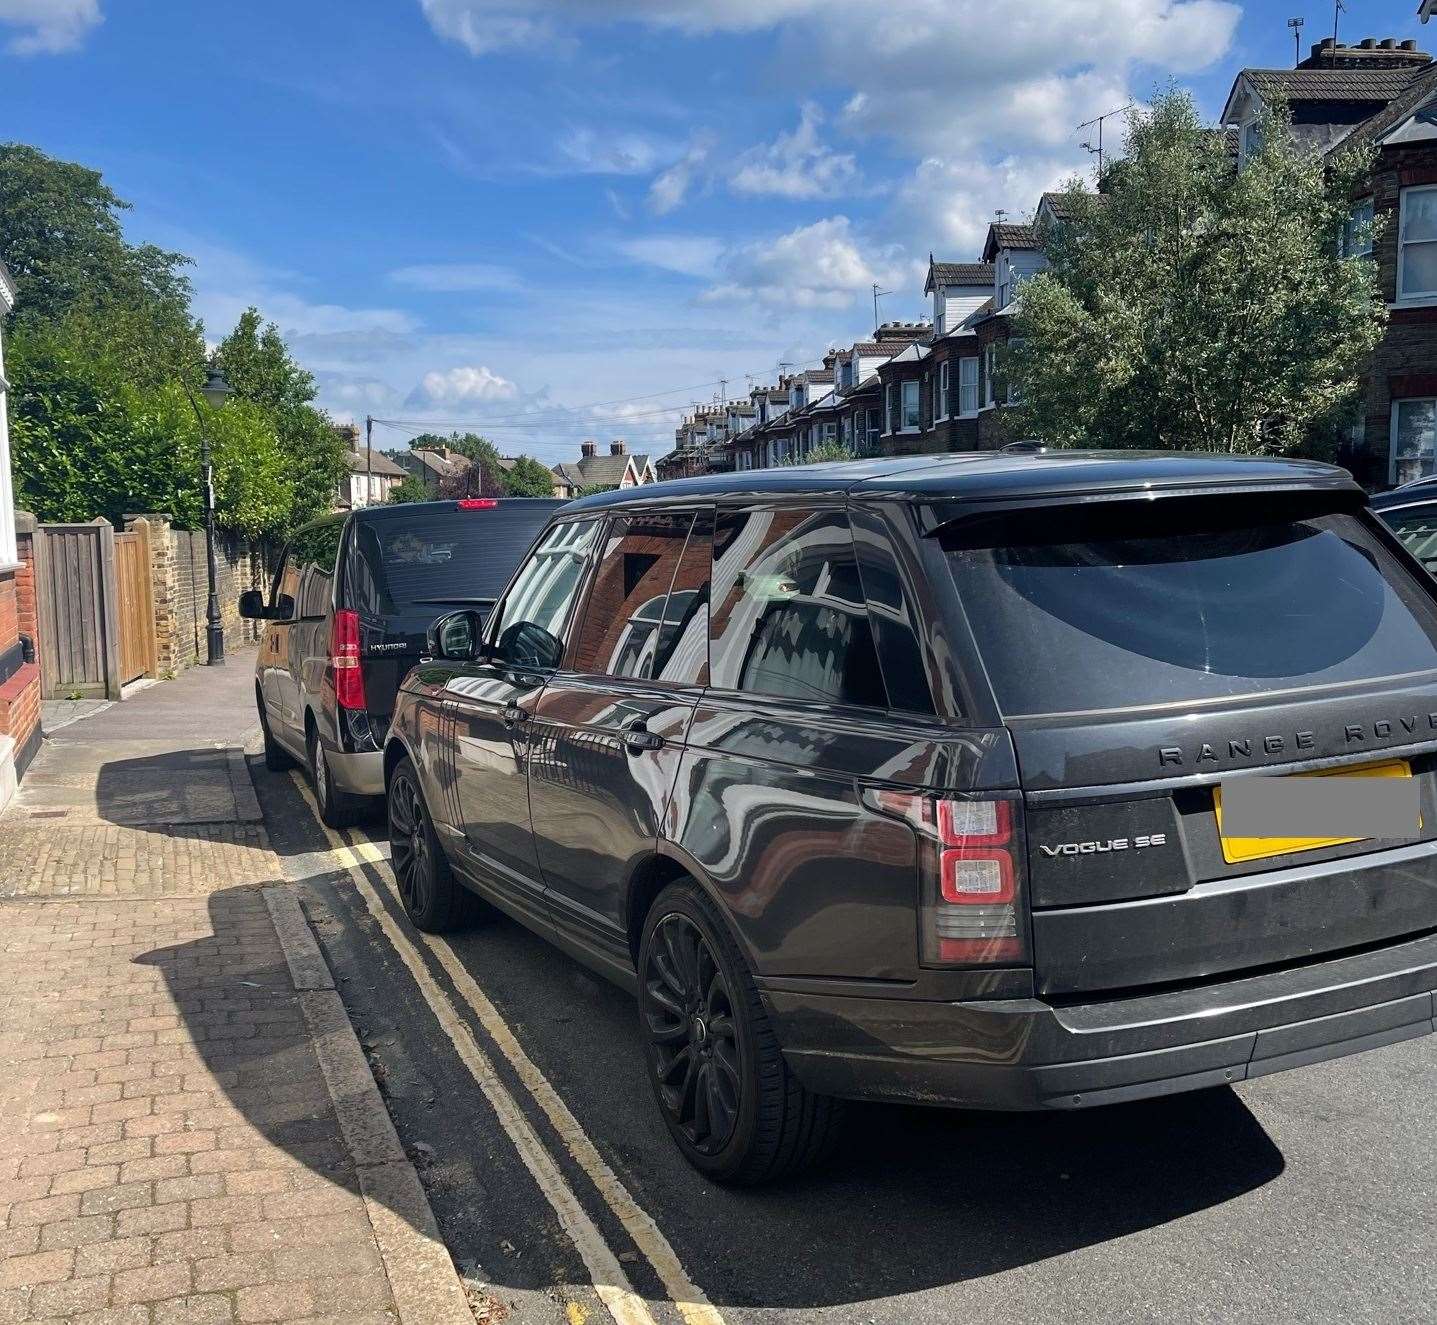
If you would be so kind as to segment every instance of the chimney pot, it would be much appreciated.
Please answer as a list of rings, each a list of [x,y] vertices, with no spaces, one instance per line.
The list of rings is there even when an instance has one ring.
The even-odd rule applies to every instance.
[[[1376,39],[1370,37],[1362,40],[1360,44],[1361,48],[1366,50],[1370,50],[1375,48],[1377,44]]]
[[[619,439],[611,440],[610,447],[610,454],[614,456],[618,456],[626,454],[626,441]]]
[[[1400,49],[1404,50],[1411,51],[1416,51],[1416,40],[1411,38],[1401,41]]]
[[[1391,50],[1396,49],[1397,43],[1395,38],[1386,38],[1381,43],[1382,49]]]
[[[581,453],[583,458],[592,458],[596,456],[597,452],[597,443],[593,441],[584,441],[581,445]]]

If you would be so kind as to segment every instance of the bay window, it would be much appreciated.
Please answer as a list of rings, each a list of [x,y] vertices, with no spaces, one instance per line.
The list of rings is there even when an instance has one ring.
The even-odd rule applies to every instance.
[[[1399,234],[1398,299],[1437,297],[1437,185],[1404,189],[1401,198]]]
[[[965,357],[959,360],[959,415],[972,415],[978,412],[980,403],[979,390],[979,359],[975,357]]]
[[[949,368],[949,363],[945,361],[939,365],[938,371],[934,379],[934,404],[933,413],[935,421],[948,418]]]
[[[901,382],[901,431],[919,431],[921,427],[921,401],[920,397],[921,383],[915,379]]]
[[[1374,204],[1372,199],[1368,198],[1355,205],[1343,227],[1339,240],[1339,255],[1344,258],[1358,256],[1370,257],[1373,253]]]

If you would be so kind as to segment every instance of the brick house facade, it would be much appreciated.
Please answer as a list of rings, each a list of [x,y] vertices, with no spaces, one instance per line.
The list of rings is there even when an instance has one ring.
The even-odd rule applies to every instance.
[[[7,268],[0,262],[0,807],[12,797],[18,780],[38,748],[41,739],[39,670],[35,658],[35,603],[33,579],[21,545],[29,543],[30,523],[16,516],[9,458],[7,383],[4,373],[3,324],[16,299],[16,286]]]
[[[1371,253],[1381,297],[1389,308],[1389,326],[1365,373],[1361,397],[1352,428],[1339,447],[1338,459],[1369,489],[1381,489],[1437,472],[1437,65],[1411,41],[1368,39],[1354,46],[1339,46],[1327,38],[1294,70],[1245,69],[1239,73],[1223,113],[1223,123],[1238,133],[1240,160],[1261,103],[1280,95],[1290,107],[1295,137],[1331,155],[1355,144],[1371,145],[1378,153],[1371,175],[1353,196],[1353,220],[1340,241],[1348,254]],[[1375,238],[1369,219],[1379,221]]]

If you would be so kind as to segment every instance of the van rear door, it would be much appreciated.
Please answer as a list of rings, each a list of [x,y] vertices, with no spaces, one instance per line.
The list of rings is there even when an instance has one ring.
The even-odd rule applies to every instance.
[[[342,603],[359,614],[366,704],[375,739],[382,743],[400,683],[425,650],[428,627],[446,613],[471,606],[487,615],[519,563],[561,502],[539,499],[491,499],[411,504],[400,508],[382,507],[354,515]]]
[[[1323,508],[1321,494],[1228,494],[1149,501],[1110,501],[951,525],[939,535],[1002,716],[1014,739],[1026,800],[1036,979],[1039,992],[1056,995],[1132,989],[1302,961],[1437,929],[1437,609],[1430,586],[1366,512]],[[1412,776],[1420,781],[1422,827],[1403,840],[1308,840],[1271,851],[1272,839],[1223,840],[1219,818],[1221,784],[1240,775],[1359,772]]]

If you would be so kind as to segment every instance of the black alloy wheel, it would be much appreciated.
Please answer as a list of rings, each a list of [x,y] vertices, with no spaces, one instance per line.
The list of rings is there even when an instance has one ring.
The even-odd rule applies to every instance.
[[[712,1181],[736,1186],[760,1184],[793,1174],[829,1156],[842,1134],[843,1103],[808,1091],[789,1069],[747,962],[716,901],[690,879],[670,883],[654,901],[644,920],[638,955],[640,1031],[644,1041],[651,1086],[668,1131],[688,1162]]]
[[[471,922],[484,911],[484,903],[457,879],[437,837],[413,763],[406,757],[399,762],[388,785],[388,824],[392,867],[402,905],[411,921],[422,931],[434,933],[450,932]]]
[[[402,903],[411,917],[428,909],[433,893],[433,860],[430,850],[426,812],[417,786],[408,771],[401,771],[392,781],[388,797],[391,862]]]
[[[728,982],[705,936],[691,919],[677,912],[662,918],[648,947],[643,979],[643,1019],[652,1054],[659,1098],[672,1126],[679,1130],[698,1154],[716,1156],[734,1135],[743,1096],[740,1031]]]

